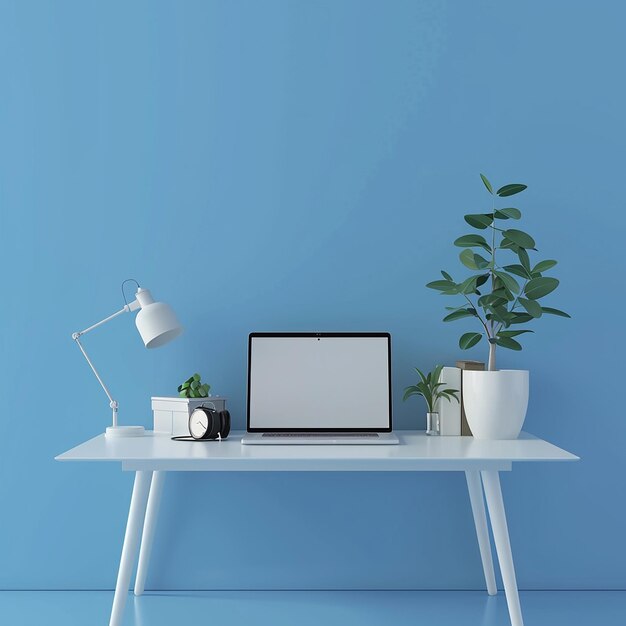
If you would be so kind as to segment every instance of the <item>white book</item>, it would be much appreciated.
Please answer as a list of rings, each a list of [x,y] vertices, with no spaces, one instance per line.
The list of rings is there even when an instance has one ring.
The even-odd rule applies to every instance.
[[[435,405],[435,411],[439,412],[440,422],[440,434],[443,436],[461,436],[461,404],[454,399],[440,398]],[[461,369],[456,367],[444,367],[441,372],[440,381],[445,383],[445,387],[441,387],[441,389],[455,389],[459,391],[458,397],[460,401],[461,379]]]

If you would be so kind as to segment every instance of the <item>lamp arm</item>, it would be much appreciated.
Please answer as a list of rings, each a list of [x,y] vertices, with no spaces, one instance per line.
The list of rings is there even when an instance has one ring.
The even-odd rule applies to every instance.
[[[118,402],[114,399],[99,374],[80,341],[81,336],[116,317],[124,313],[136,310],[140,307],[140,303],[136,300],[131,303],[126,305],[120,310],[82,331],[76,332],[72,334],[72,338],[78,346],[109,400],[109,405],[112,410],[112,425],[117,427],[117,422]]]
[[[71,336],[75,339],[80,336],[87,333],[96,328],[104,324],[118,316],[124,313],[134,311],[140,308],[139,300],[135,300],[129,304],[125,305],[123,308],[102,320],[84,330],[75,333]]]
[[[80,341],[78,333],[74,333],[73,338],[81,351],[86,360],[101,386],[109,400],[109,405],[112,410],[112,426],[117,426],[118,401],[114,400],[106,385],[103,381]]]

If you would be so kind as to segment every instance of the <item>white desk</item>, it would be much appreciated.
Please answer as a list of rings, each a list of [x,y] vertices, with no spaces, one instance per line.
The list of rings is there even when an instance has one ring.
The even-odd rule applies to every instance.
[[[400,445],[378,446],[241,446],[240,441],[243,432],[233,432],[227,440],[219,443],[173,442],[168,435],[148,433],[146,437],[108,440],[102,434],[56,457],[59,461],[99,461],[120,462],[123,470],[136,473],[109,626],[120,626],[129,588],[131,575],[140,542],[139,557],[134,593],[139,596],[143,593],[165,472],[176,471],[460,471],[465,473],[488,594],[493,595],[497,593],[484,501],[486,500],[512,625],[523,626],[520,604],[499,477],[499,471],[511,471],[513,462],[560,461],[578,460],[575,456],[547,442],[524,433],[515,441],[483,441],[468,437],[429,437],[420,431],[399,431]]]

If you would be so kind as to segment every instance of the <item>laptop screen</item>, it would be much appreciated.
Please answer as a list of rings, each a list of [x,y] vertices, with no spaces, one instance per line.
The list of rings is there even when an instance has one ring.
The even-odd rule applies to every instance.
[[[385,333],[253,333],[249,337],[248,370],[247,424],[249,432],[279,431],[358,431],[391,432],[391,358],[390,335]]]

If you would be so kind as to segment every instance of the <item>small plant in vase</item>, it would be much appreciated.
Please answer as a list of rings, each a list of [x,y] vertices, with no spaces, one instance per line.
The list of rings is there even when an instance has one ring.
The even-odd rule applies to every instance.
[[[186,398],[203,398],[207,397],[210,389],[210,384],[202,383],[200,374],[196,373],[194,375],[178,386],[179,397]]]
[[[415,395],[423,397],[427,406],[427,422],[426,435],[438,435],[440,431],[439,416],[435,409],[438,400],[443,399],[450,401],[454,399],[459,402],[458,395],[459,391],[454,389],[441,389],[446,386],[444,382],[439,382],[443,366],[437,365],[430,373],[424,374],[419,368],[414,368],[420,378],[417,384],[406,387],[403,399],[404,402],[410,397]]]
[[[538,301],[557,289],[559,282],[556,278],[543,275],[557,265],[556,260],[542,260],[531,264],[529,252],[537,252],[534,238],[522,230],[507,227],[510,220],[516,221],[521,218],[521,210],[512,207],[496,208],[495,198],[507,198],[525,190],[527,186],[519,183],[505,185],[495,191],[487,178],[481,173],[481,180],[493,200],[490,212],[464,215],[464,220],[475,230],[484,232],[487,237],[477,233],[466,234],[456,239],[454,245],[463,249],[459,255],[460,262],[473,273],[458,283],[446,270],[441,272],[443,279],[430,282],[426,286],[444,295],[461,297],[465,301],[459,306],[445,308],[450,312],[442,319],[446,322],[471,319],[482,327],[480,332],[466,332],[459,338],[459,347],[464,350],[471,348],[485,338],[489,343],[488,372],[464,372],[464,406],[469,424],[474,435],[480,438],[503,439],[517,438],[525,417],[528,399],[528,372],[524,370],[496,370],[496,347],[521,351],[520,336],[534,331],[519,326],[541,318],[544,314],[565,317],[571,317],[561,310],[544,306]]]

